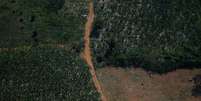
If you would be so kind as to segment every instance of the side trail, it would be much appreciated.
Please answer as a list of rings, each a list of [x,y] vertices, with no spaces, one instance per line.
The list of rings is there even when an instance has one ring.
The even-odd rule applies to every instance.
[[[84,38],[84,50],[82,54],[81,54],[83,58],[87,64],[89,68],[90,73],[92,76],[93,82],[97,91],[98,91],[101,97],[101,101],[107,101],[106,97],[104,95],[100,84],[97,78],[94,66],[92,60],[90,45],[90,35],[93,27],[94,17],[95,16],[94,13],[94,8],[93,1],[91,0],[89,2],[88,12],[89,10],[87,20],[85,27]]]

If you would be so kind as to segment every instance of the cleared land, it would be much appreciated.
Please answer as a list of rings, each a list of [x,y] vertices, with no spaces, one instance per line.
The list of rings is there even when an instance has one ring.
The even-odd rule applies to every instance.
[[[193,81],[192,79],[195,75],[200,74],[201,70],[197,69],[191,70],[179,70],[165,74],[161,75],[155,74],[149,74],[143,70],[141,69],[126,69],[110,67],[106,67],[106,68],[99,69],[97,70],[98,78],[99,78],[104,89],[104,92],[109,100],[110,101],[200,101],[201,99],[200,97],[195,97],[191,96],[192,94],[193,85]]]

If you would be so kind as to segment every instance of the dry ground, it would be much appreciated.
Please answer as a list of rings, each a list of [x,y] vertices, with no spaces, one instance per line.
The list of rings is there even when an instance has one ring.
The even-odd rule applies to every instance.
[[[84,40],[84,50],[82,54],[81,55],[85,61],[88,65],[90,73],[91,73],[93,82],[96,89],[99,93],[101,98],[101,101],[107,101],[106,97],[105,97],[100,84],[97,78],[96,73],[92,60],[91,52],[90,43],[90,35],[93,27],[94,17],[95,16],[94,13],[93,1],[91,0],[89,0],[88,14],[87,21],[85,25]]]
[[[179,70],[162,75],[154,74],[151,75],[141,69],[125,69],[119,68],[105,67],[107,68],[98,69],[97,71],[98,77],[103,87],[104,93],[109,101],[201,101],[201,98],[191,97],[191,92],[193,85],[192,77],[200,73],[201,73],[201,70]]]

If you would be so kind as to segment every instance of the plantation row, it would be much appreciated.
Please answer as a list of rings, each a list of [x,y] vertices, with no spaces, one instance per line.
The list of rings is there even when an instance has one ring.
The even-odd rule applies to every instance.
[[[145,68],[145,69],[150,70],[161,73],[173,70],[179,67],[200,67],[201,65],[201,2],[198,0],[188,1],[190,0],[127,0],[129,1],[121,0],[96,0],[95,4],[96,20],[92,37],[93,39],[93,45],[92,43],[96,63],[99,65],[111,65],[128,67],[133,65]]]

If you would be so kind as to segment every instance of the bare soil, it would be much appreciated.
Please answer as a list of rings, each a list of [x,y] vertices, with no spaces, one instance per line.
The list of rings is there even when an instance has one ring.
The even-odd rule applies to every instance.
[[[89,9],[87,20],[85,27],[84,38],[84,50],[82,54],[81,54],[86,63],[88,64],[89,70],[92,76],[92,79],[97,91],[99,92],[101,97],[101,101],[107,101],[105,96],[104,95],[100,84],[97,78],[96,73],[92,60],[90,45],[90,35],[93,27],[94,17],[94,12],[93,1],[91,0],[89,0],[89,4],[88,11]]]
[[[108,101],[201,101],[201,97],[193,97],[192,94],[193,82],[192,78],[196,75],[201,73],[201,70],[197,69],[191,70],[179,70],[162,75],[156,74],[152,74],[148,73],[141,69],[127,69],[117,68],[107,67],[105,68],[99,69],[97,70],[97,74],[102,86],[103,86],[103,91],[106,96],[108,99]]]

